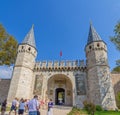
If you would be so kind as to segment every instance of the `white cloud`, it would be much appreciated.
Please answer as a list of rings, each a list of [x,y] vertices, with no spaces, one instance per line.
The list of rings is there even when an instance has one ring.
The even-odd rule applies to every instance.
[[[7,78],[11,78],[12,73],[13,69],[13,66],[8,67],[10,66],[0,66],[0,78],[6,79]]]

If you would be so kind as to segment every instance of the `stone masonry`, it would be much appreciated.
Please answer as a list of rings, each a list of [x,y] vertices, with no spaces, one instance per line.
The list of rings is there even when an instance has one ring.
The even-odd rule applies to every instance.
[[[116,106],[114,90],[116,86],[115,86],[117,82],[114,80],[115,76],[114,74],[111,80],[111,76],[107,56],[107,45],[100,37],[92,25],[91,23],[89,32],[88,39],[85,49],[86,55],[86,61],[82,60],[71,60],[49,61],[35,61],[37,54],[37,49],[35,44],[34,31],[33,26],[31,29],[29,33],[28,33],[23,41],[18,47],[16,62],[14,68],[10,85],[9,91],[7,97],[7,92],[6,95],[9,103],[10,102],[15,98],[15,97],[29,99],[33,97],[33,95],[38,95],[42,100],[46,101],[51,98],[53,101],[55,105],[59,105],[61,103],[66,106],[76,106],[82,108],[83,108],[83,101],[87,100],[92,102],[96,104],[96,105],[100,105],[105,109],[110,109],[115,110]],[[4,96],[5,94],[2,90],[0,93]],[[113,86],[114,84],[114,88],[113,90]]]
[[[1,80],[0,81],[0,104],[3,100],[7,99],[9,89],[10,83],[11,80],[9,79],[3,79]]]

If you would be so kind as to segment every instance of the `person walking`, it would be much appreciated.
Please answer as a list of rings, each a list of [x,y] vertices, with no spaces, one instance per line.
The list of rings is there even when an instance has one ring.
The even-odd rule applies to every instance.
[[[19,107],[18,112],[19,115],[23,115],[24,114],[25,106],[25,102],[23,98],[22,98],[19,103]]]
[[[27,113],[28,111],[28,104],[29,100],[27,99],[24,100],[25,106],[25,110],[23,111]]]
[[[53,115],[53,102],[51,98],[50,101],[48,103],[48,111],[47,115]]]
[[[38,96],[36,94],[33,99],[31,99],[28,103],[28,107],[29,115],[37,115],[39,110],[40,106],[38,99]]]
[[[12,101],[12,105],[10,110],[9,115],[12,113],[10,112],[14,110],[15,111],[15,115],[16,115],[16,112],[18,103],[18,99],[16,98]]]
[[[6,98],[1,104],[1,115],[4,115],[6,110],[7,100]]]

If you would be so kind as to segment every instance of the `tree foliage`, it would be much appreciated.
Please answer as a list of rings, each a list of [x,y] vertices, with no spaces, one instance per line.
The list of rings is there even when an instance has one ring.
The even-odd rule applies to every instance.
[[[115,27],[114,32],[115,35],[112,37],[110,37],[110,39],[114,44],[119,52],[120,50],[120,22],[118,22]],[[120,72],[120,59],[116,61],[117,68],[116,66],[113,70],[113,71]]]
[[[103,110],[102,106],[98,105],[96,105],[96,111],[103,111]]]
[[[16,56],[17,48],[17,44],[18,44],[15,38],[11,35],[7,33],[5,29],[2,25],[1,23],[0,25],[0,65],[9,65],[14,64]]]
[[[120,73],[120,66],[116,66],[112,71],[112,72],[116,72]]]
[[[118,22],[115,27],[114,32],[115,35],[112,37],[110,37],[110,40],[115,44],[116,48],[120,51],[120,22]]]
[[[89,113],[87,114],[94,115],[95,114],[96,108],[95,104],[90,102],[84,101],[83,103],[84,105],[84,109]]]

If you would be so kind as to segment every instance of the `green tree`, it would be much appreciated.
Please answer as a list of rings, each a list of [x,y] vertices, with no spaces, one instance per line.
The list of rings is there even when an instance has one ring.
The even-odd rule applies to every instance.
[[[120,50],[120,22],[118,22],[115,27],[114,32],[114,36],[112,37],[110,37],[110,39],[114,44],[119,52]],[[113,70],[113,71],[120,72],[120,59],[116,61],[117,68],[116,66]]]
[[[96,108],[95,104],[90,102],[84,101],[83,104],[84,104],[84,108],[87,112],[88,114],[93,115],[95,114]]]
[[[9,65],[14,64],[16,56],[17,50],[17,44],[18,44],[16,40],[12,35],[8,34],[2,24],[0,24],[0,65]]]
[[[118,108],[120,109],[120,92],[117,92],[116,99],[116,103]]]
[[[120,22],[118,22],[115,27],[114,32],[115,35],[112,37],[110,37],[110,40],[115,44],[116,48],[120,51]]]
[[[112,71],[113,72],[118,72],[119,74],[120,70],[120,66],[116,66]]]

